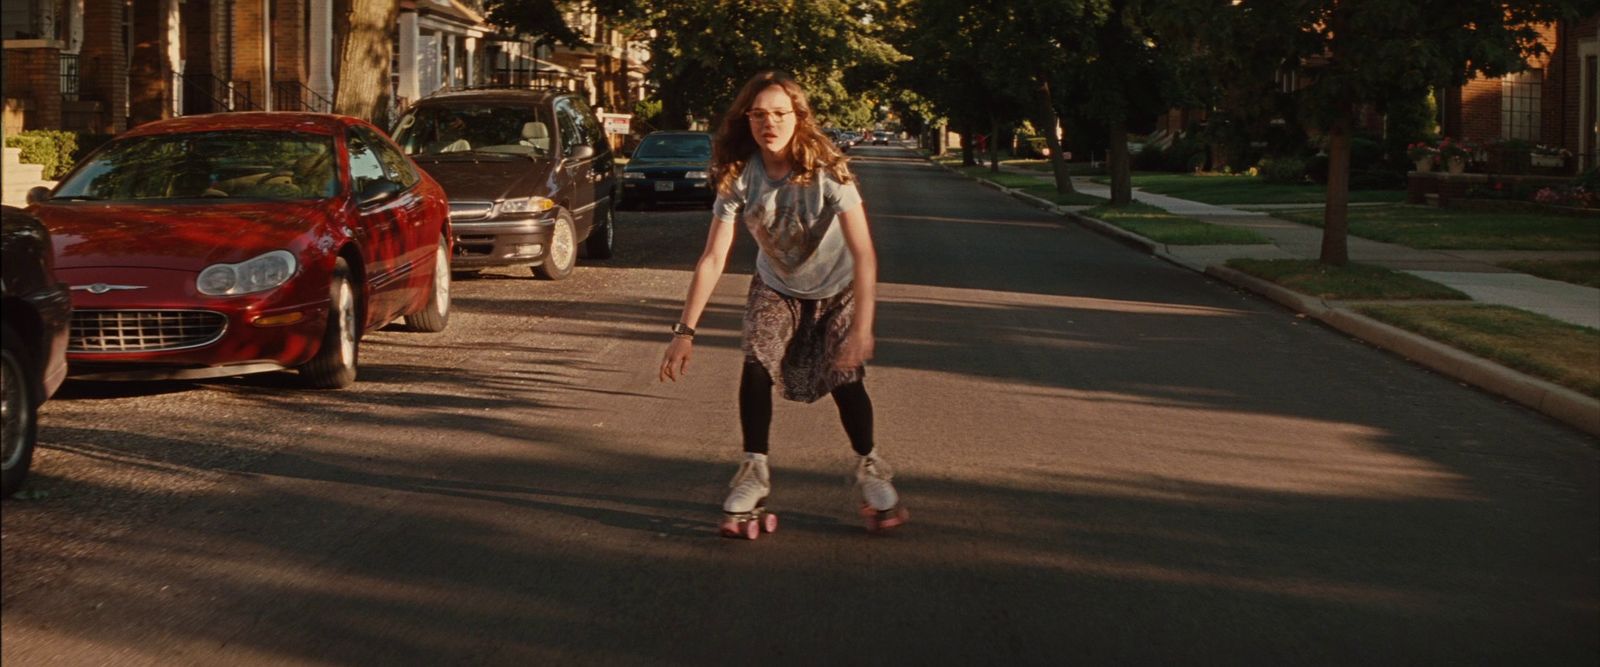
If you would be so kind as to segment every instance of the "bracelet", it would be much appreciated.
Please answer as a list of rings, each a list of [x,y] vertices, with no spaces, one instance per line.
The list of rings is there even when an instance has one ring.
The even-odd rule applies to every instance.
[[[695,334],[695,330],[681,322],[677,322],[672,326],[671,331],[675,336],[688,338],[692,340]]]

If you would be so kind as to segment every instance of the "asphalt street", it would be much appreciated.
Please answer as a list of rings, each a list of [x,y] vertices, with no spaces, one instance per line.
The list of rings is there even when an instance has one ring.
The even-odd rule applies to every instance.
[[[854,459],[831,404],[776,403],[771,463],[780,531],[752,542],[717,537],[718,508],[738,461],[739,318],[756,250],[743,235],[704,320],[686,381],[659,384],[656,370],[710,220],[704,207],[619,214],[616,259],[581,263],[572,279],[551,284],[508,268],[456,283],[451,327],[441,335],[382,330],[364,340],[360,381],[348,391],[305,392],[286,373],[197,383],[70,384],[41,411],[41,450],[26,498],[4,501],[0,660],[9,665],[774,664],[1596,664],[1600,651],[1600,442],[1525,409],[1456,383],[1189,270],[1153,258],[930,165],[907,149],[860,147],[853,154],[882,263],[877,356],[867,372],[880,443],[913,521],[892,536],[868,536],[857,517],[849,479]]]

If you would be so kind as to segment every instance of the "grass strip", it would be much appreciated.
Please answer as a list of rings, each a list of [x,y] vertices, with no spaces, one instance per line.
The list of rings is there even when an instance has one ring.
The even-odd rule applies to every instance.
[[[1485,211],[1418,206],[1396,205],[1350,208],[1348,214],[1349,234],[1362,238],[1422,249],[1548,250],[1600,250],[1600,218],[1529,212]],[[1321,228],[1324,214],[1318,211],[1288,211],[1275,213],[1275,217]]]
[[[1172,245],[1245,245],[1270,243],[1267,238],[1252,230],[1211,224],[1175,215],[1157,207],[1139,203],[1133,203],[1122,207],[1100,206],[1086,210],[1083,214],[1103,221],[1161,243]]]
[[[1326,186],[1314,184],[1283,184],[1270,182],[1258,176],[1217,174],[1135,173],[1132,178],[1133,187],[1146,191],[1214,205],[1257,204],[1320,204],[1326,200]],[[1407,194],[1402,190],[1352,190],[1349,194],[1349,202],[1401,202]],[[1109,184],[1109,177],[1095,177],[1092,181]]]
[[[1439,304],[1419,305],[1394,305],[1373,304],[1356,306],[1356,310],[1368,316],[1593,397],[1600,398],[1600,331],[1564,322],[1538,314],[1503,306]]]
[[[1467,300],[1467,295],[1450,287],[1406,273],[1368,264],[1352,263],[1339,267],[1324,264],[1315,260],[1286,259],[1282,260],[1265,260],[1237,258],[1225,263],[1229,267],[1302,293],[1333,300]]]
[[[1584,286],[1600,288],[1600,260],[1559,261],[1555,260],[1521,260],[1501,262],[1500,266],[1539,277]]]
[[[989,181],[1008,188],[1021,190],[1031,195],[1062,205],[1084,205],[1093,206],[1105,203],[1106,199],[1078,192],[1058,194],[1052,180],[1043,180],[1038,176],[1005,172],[994,173],[985,167],[959,167],[962,173]]]

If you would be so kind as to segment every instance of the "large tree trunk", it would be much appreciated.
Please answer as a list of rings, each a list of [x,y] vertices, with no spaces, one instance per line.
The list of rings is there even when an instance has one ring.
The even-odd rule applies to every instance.
[[[1037,108],[1035,121],[1036,125],[1045,136],[1056,187],[1057,194],[1066,194],[1075,192],[1067,167],[1059,138],[1056,133],[1059,122],[1052,98],[1048,79],[1041,75],[1039,78],[1040,84],[1038,91]]]
[[[1350,158],[1350,131],[1352,111],[1352,105],[1341,105],[1337,116],[1330,125],[1328,133],[1328,170],[1324,224],[1320,260],[1324,264],[1343,266],[1348,263],[1347,236]]]
[[[972,122],[963,122],[961,126],[960,135],[962,154],[962,167],[976,166],[975,151],[974,132],[977,124]]]
[[[349,6],[335,19],[343,37],[334,103],[335,113],[360,117],[386,128],[390,125],[389,111],[392,104],[391,78],[392,42],[390,34],[398,19],[398,0],[350,0]]]
[[[1127,123],[1124,117],[1120,116],[1108,123],[1108,132],[1110,147],[1107,166],[1111,179],[1111,191],[1110,206],[1123,206],[1132,202],[1131,191],[1131,178],[1127,140]]]
[[[1000,123],[997,117],[991,115],[989,132],[987,140],[988,156],[990,164],[990,172],[998,174],[1000,171],[999,160],[998,141],[1000,130]]]

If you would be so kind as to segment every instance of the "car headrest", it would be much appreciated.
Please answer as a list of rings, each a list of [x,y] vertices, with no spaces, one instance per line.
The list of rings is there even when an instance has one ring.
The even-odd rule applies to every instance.
[[[545,123],[537,121],[531,121],[523,124],[521,132],[521,139],[528,140],[543,140],[549,138],[549,130]]]

